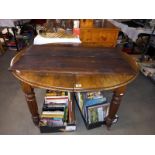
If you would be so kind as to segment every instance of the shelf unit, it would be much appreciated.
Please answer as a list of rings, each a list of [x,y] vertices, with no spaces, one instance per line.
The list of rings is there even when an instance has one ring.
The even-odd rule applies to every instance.
[[[2,29],[1,27],[0,37],[3,41],[2,45],[4,46],[2,47],[11,48],[15,48],[15,50],[19,51],[20,47],[19,45],[20,41],[19,40],[21,39],[17,38],[16,34],[15,30],[16,31],[14,27],[3,27]],[[7,32],[2,32],[5,31]]]
[[[97,91],[99,92],[79,92],[75,94],[75,98],[77,105],[82,117],[84,122],[87,129],[91,129],[102,126],[105,124],[105,118],[108,114],[110,103],[111,98],[112,96],[111,92],[99,91],[101,92]],[[103,97],[104,101],[102,102],[96,102],[93,98],[88,100],[81,96],[85,96],[89,94],[87,93],[91,94],[98,93],[102,93],[100,94],[104,96]],[[92,103],[92,105],[86,105],[86,100],[95,102],[97,103]],[[93,121],[95,122],[90,122],[91,119],[95,119],[96,115],[97,116],[96,120]],[[93,112],[91,113],[90,114],[90,109],[95,109],[91,111]],[[92,117],[92,115],[94,118],[90,118],[90,116]],[[95,112],[94,116],[93,114]],[[89,113],[88,111],[89,109]]]
[[[72,106],[72,102],[70,98],[70,94],[69,92],[55,91],[49,91],[49,89],[46,93],[45,98],[45,100],[43,104],[42,112],[40,116],[40,120],[39,125],[41,134],[42,133],[58,132],[71,131],[75,131],[76,129],[76,123],[70,121],[72,113],[71,106]],[[46,94],[52,94],[51,96]],[[65,94],[66,95],[63,95],[61,94]]]
[[[19,24],[21,25],[15,25],[15,27],[1,27],[0,30],[0,38],[2,42],[2,46],[5,48],[7,48],[11,50],[14,50],[19,51],[25,47],[33,43],[33,40],[36,34],[35,33],[35,29],[33,25],[26,23],[25,25]],[[27,30],[26,28],[24,27],[27,27]],[[25,28],[25,31],[24,29]]]

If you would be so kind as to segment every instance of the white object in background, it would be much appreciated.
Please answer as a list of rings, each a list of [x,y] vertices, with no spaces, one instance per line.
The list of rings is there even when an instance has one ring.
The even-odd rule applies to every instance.
[[[74,20],[74,28],[79,28],[79,20]]]
[[[28,22],[31,20],[29,19],[0,19],[0,27],[15,27],[15,22],[20,21],[22,21],[23,24]]]
[[[48,44],[51,43],[81,43],[80,39],[78,38],[45,38],[40,35],[37,35],[34,40],[34,45]]]
[[[0,27],[14,27],[15,26],[14,22],[17,20],[9,19],[0,19]]]
[[[102,27],[104,27],[104,21],[106,20],[102,19]]]
[[[72,125],[72,126],[67,125],[65,129],[65,131],[75,131],[76,129],[76,125]]]

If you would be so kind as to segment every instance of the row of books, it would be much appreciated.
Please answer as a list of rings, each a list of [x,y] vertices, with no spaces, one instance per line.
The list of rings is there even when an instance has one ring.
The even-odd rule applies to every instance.
[[[43,105],[42,112],[40,118],[40,124],[39,122],[40,127],[58,127],[65,126],[67,122],[68,116],[68,101],[69,103],[68,93],[66,92],[51,91],[47,91],[45,96],[45,100]]]
[[[87,127],[89,127],[89,125],[96,124],[98,123],[103,124],[104,120],[108,113],[110,103],[108,102],[106,97],[104,96],[103,92],[99,92],[101,91],[97,92],[85,92],[81,93],[81,92],[76,93],[76,99],[79,106],[79,108],[82,114],[86,124],[87,124]]]
[[[58,131],[72,131],[76,130],[76,125],[72,123],[69,123],[70,118],[72,114],[71,115],[70,102],[70,94],[69,92],[59,91],[49,91],[49,89],[46,93],[44,102],[41,115],[40,116],[40,124],[39,122],[41,132],[52,132],[53,129],[56,129]],[[103,94],[103,92],[85,92],[81,93],[79,92],[77,93],[76,94],[76,99],[83,117],[86,124],[86,126],[89,130],[89,126],[96,124],[95,125],[94,127],[103,125],[104,120],[108,113],[109,105],[107,99]]]

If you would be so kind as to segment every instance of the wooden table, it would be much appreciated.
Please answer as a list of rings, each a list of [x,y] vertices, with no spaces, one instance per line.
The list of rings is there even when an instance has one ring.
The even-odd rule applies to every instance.
[[[116,48],[90,47],[78,44],[66,45],[46,44],[48,45],[34,45],[29,48],[24,50],[16,55],[12,60],[10,65],[10,69],[15,77],[20,80],[22,89],[25,94],[27,103],[30,111],[32,115],[33,122],[38,126],[39,118],[38,109],[36,100],[34,92],[34,87],[41,88],[52,90],[60,90],[67,91],[71,92],[72,104],[72,111],[74,112],[74,94],[76,92],[96,91],[105,90],[112,90],[114,93],[111,102],[108,116],[106,118],[106,123],[107,127],[110,127],[115,116],[117,112],[123,95],[125,91],[126,85],[135,79],[138,73],[138,68],[136,62],[128,55],[124,53],[120,52],[120,50]],[[75,117],[74,113],[73,113],[69,121],[70,123],[75,122]]]

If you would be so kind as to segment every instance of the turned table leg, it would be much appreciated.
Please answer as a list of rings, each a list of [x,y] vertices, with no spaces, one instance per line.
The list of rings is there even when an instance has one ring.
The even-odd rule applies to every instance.
[[[127,87],[124,86],[119,88],[118,88],[114,90],[114,93],[110,104],[109,113],[105,120],[106,121],[106,125],[108,129],[110,128],[117,112],[121,102],[122,96],[124,95],[125,89]]]
[[[69,113],[69,121],[67,121],[71,124],[74,124],[75,122],[75,100],[74,96],[75,98],[74,94],[75,96],[74,92],[70,92],[70,99],[68,107]]]
[[[26,99],[29,109],[30,113],[31,111],[32,119],[35,125],[38,125],[39,123],[39,119],[38,108],[35,96],[34,89],[29,85],[23,82],[21,82],[21,86],[23,91],[25,94]]]

